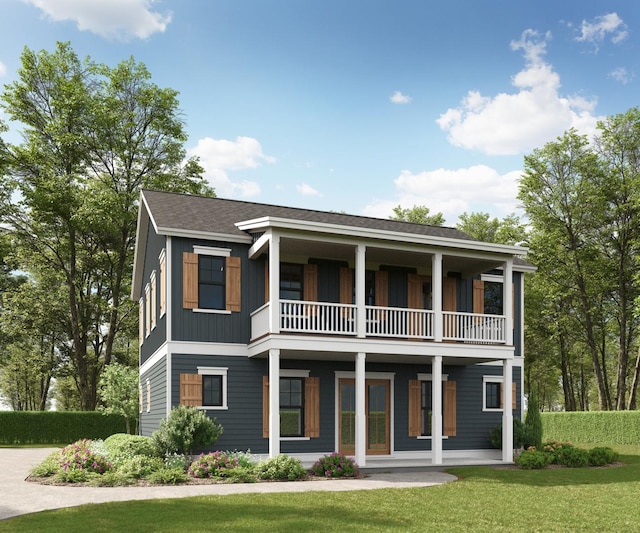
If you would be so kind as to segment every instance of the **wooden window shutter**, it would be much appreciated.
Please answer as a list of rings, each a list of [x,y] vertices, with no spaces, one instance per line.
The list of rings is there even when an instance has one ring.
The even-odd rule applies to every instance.
[[[353,269],[346,267],[340,267],[339,276],[340,293],[339,296],[341,304],[353,304],[354,271]]]
[[[410,437],[416,437],[421,435],[421,421],[420,417],[421,413],[421,401],[422,391],[421,382],[418,380],[409,380],[408,409],[408,423],[409,427],[408,429]]]
[[[183,308],[188,309],[196,309],[198,306],[198,255],[190,252],[183,252]]]
[[[144,341],[144,299],[141,298],[139,302],[139,342],[141,345]]]
[[[166,308],[166,257],[163,255],[160,261],[160,303],[160,316],[164,315]]]
[[[443,384],[444,395],[443,406],[444,410],[443,425],[443,434],[446,436],[456,436],[456,423],[457,417],[456,394],[456,381],[445,381]]]
[[[269,263],[267,259],[264,264],[264,281],[265,289],[264,302],[266,303],[270,301],[270,288],[269,267]]]
[[[151,411],[151,385],[150,381],[147,381],[146,387],[147,401],[146,411],[149,412]]]
[[[375,306],[388,307],[388,272],[384,271],[375,271]]]
[[[408,307],[411,309],[422,309],[423,305],[422,290],[423,281],[423,277],[409,272],[407,281],[408,299]]]
[[[305,433],[305,437],[315,438],[319,437],[320,422],[319,415],[319,377],[307,377],[305,380],[305,407],[304,411],[305,421],[304,419]]]
[[[457,282],[456,278],[449,277],[445,277],[443,280],[443,311],[447,311],[454,312],[457,310]]]
[[[304,293],[303,297],[305,301],[318,301],[318,266],[315,264],[305,264],[303,267],[303,287]]]
[[[240,312],[241,308],[241,257],[230,256],[226,258],[226,310],[233,312]]]
[[[512,410],[515,410],[517,406],[516,391],[516,383],[512,381]],[[503,409],[504,407],[504,390],[501,383],[500,396],[500,408]]]
[[[478,314],[484,314],[484,281],[480,280],[473,280],[473,313]]]
[[[202,406],[202,375],[198,374],[180,374],[180,405],[191,406]]]
[[[262,390],[263,412],[263,418],[262,422],[263,430],[263,438],[269,438],[269,377],[265,375],[262,380]]]

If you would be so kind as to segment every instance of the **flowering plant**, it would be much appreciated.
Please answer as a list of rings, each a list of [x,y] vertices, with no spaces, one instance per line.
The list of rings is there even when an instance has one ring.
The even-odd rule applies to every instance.
[[[237,468],[239,463],[238,459],[229,455],[228,453],[221,451],[217,451],[212,453],[202,454],[196,460],[192,462],[188,470],[188,474],[192,477],[197,478],[204,478],[221,477],[224,475],[223,471],[225,470]]]
[[[357,463],[352,459],[340,453],[335,452],[324,456],[317,460],[311,468],[312,475],[321,476],[330,478],[349,477],[359,477],[360,474]]]
[[[91,447],[92,441],[88,439],[82,439],[71,444],[62,449],[58,460],[61,467],[64,471],[75,470],[81,470],[101,474],[111,469],[112,465],[106,460],[104,456],[92,451]]]

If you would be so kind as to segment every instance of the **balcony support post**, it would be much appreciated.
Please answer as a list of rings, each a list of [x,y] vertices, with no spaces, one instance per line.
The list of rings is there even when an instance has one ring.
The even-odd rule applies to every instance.
[[[514,343],[513,333],[514,325],[514,320],[513,281],[513,260],[509,259],[504,264],[503,270],[504,274],[504,280],[503,284],[504,292],[504,308],[503,312],[506,318],[505,333],[506,344],[511,347]]]
[[[276,349],[270,349],[269,352],[269,457],[272,458],[280,455],[280,423],[279,400],[279,385],[280,373],[279,369],[280,361],[280,350]]]
[[[504,398],[503,402],[502,437],[502,461],[511,463],[513,460],[513,426],[512,397],[512,368],[513,362],[510,358],[503,361],[503,394]]]
[[[365,284],[365,257],[366,247],[363,245],[358,245],[356,249],[355,270],[356,319],[356,333],[358,338],[364,338],[366,335],[366,315]]]
[[[355,459],[359,466],[364,467],[366,463],[366,383],[365,379],[366,375],[365,366],[366,354],[362,352],[356,353],[355,370],[355,390],[356,424],[355,447]]]
[[[280,236],[271,232],[270,238],[269,255],[269,299],[270,303],[269,324],[269,332],[275,334],[280,333],[280,295],[279,291],[280,287]]]
[[[442,444],[443,438],[442,399],[442,356],[434,356],[432,362],[432,464],[437,465],[443,465],[443,460]]]
[[[434,315],[434,340],[437,342],[442,342],[443,336],[443,319],[442,310],[443,288],[443,279],[442,256],[442,252],[435,252],[432,258],[432,303]]]

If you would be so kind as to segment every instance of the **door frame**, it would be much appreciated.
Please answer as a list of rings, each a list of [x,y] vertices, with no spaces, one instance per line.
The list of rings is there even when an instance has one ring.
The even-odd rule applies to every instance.
[[[394,415],[395,411],[394,406],[394,392],[395,372],[365,372],[365,387],[367,381],[388,381],[389,391],[388,406],[389,404],[389,456],[394,455]],[[335,449],[340,450],[340,379],[351,379],[355,380],[355,372],[347,371],[335,371],[335,378]],[[373,454],[367,453],[367,456],[379,456],[382,454]]]

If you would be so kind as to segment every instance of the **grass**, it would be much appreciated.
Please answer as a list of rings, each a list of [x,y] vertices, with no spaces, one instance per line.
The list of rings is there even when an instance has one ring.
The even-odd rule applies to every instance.
[[[531,471],[485,467],[462,467],[449,470],[460,477],[460,481],[436,487],[409,489],[392,489],[330,493],[318,492],[195,497],[183,499],[108,503],[30,514],[0,522],[0,531],[16,532],[37,531],[85,532],[89,523],[92,531],[226,531],[420,531],[442,530],[447,531],[637,531],[640,526],[640,508],[637,501],[640,490],[640,446],[615,446],[624,465],[607,468],[551,469]]]

